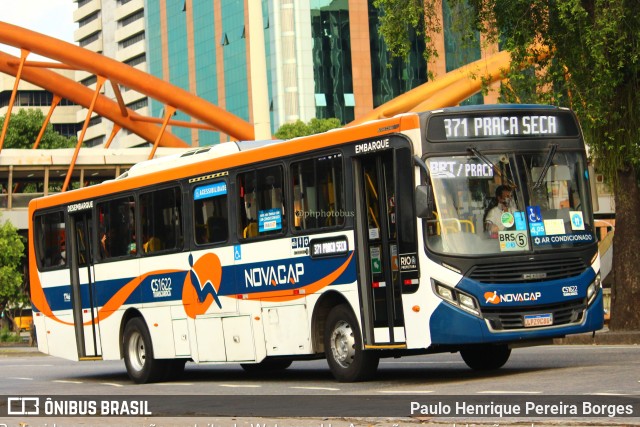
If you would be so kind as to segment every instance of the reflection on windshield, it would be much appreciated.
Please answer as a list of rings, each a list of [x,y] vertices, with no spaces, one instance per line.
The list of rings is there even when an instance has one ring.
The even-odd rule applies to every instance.
[[[431,219],[427,221],[427,240],[430,250],[441,253],[467,255],[480,255],[521,252],[562,248],[569,248],[592,243],[595,239],[590,222],[591,212],[588,205],[586,166],[580,153],[552,152],[532,154],[515,154],[511,153],[486,155],[474,151],[474,155],[429,158],[426,162],[430,172],[435,210]]]

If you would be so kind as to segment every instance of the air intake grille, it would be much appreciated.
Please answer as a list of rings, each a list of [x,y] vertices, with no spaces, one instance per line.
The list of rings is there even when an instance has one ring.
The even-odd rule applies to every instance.
[[[511,330],[524,328],[524,315],[545,314],[551,313],[553,318],[553,324],[545,327],[550,327],[581,322],[587,305],[582,301],[574,301],[574,302],[542,306],[538,306],[528,309],[520,307],[514,308],[489,309],[483,308],[482,311],[483,317],[489,321],[493,330]]]
[[[527,261],[515,263],[501,263],[480,265],[473,268],[469,274],[469,278],[485,283],[517,283],[534,282],[567,278],[577,276],[584,272],[587,266],[581,258],[576,258],[564,259],[555,259],[535,261]]]

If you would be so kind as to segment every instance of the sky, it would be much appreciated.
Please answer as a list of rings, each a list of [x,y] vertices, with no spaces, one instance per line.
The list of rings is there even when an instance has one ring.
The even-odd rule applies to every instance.
[[[73,22],[73,13],[77,8],[77,4],[72,0],[0,0],[0,21],[23,27],[58,39],[73,43],[73,33],[77,28],[77,24]],[[0,50],[16,56],[20,56],[19,50],[6,45],[0,44]],[[43,60],[46,58],[39,58],[34,55],[30,55],[28,60]]]

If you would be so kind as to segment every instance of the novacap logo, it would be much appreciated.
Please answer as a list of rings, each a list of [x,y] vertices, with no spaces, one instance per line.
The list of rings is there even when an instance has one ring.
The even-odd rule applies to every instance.
[[[512,293],[499,295],[497,291],[491,292],[484,292],[485,303],[498,304],[505,302],[524,302],[537,301],[542,297],[541,292],[532,292]]]
[[[198,315],[204,314],[214,301],[220,309],[222,305],[218,295],[221,282],[222,272],[222,267],[219,257],[213,253],[207,253],[194,262],[192,255],[189,255],[189,263],[191,267],[189,274],[186,275],[183,288],[182,301],[186,312],[189,317],[194,318]]]
[[[260,267],[244,270],[245,282],[245,288],[266,286],[270,285],[275,286],[289,284],[294,285],[298,284],[302,275],[304,275],[304,264],[300,263],[295,264],[281,265],[264,267]]]

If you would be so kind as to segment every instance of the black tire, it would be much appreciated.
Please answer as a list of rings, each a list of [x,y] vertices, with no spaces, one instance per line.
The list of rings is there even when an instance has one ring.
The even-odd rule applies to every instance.
[[[284,370],[291,366],[292,362],[291,360],[283,359],[265,359],[259,363],[249,364],[241,364],[241,366],[246,372],[254,374],[259,374],[276,372]]]
[[[348,305],[344,304],[335,307],[330,311],[326,321],[324,338],[325,354],[329,367],[335,379],[341,382],[355,382],[370,379],[376,372],[379,361],[379,356],[373,352],[364,350],[360,331],[356,317]]]
[[[499,345],[481,345],[470,347],[460,351],[460,353],[467,366],[472,369],[481,371],[494,370],[501,368],[508,360],[512,350],[505,344]]]
[[[123,348],[125,364],[129,378],[136,383],[141,384],[159,381],[163,379],[166,375],[168,362],[165,360],[154,359],[153,346],[147,326],[142,318],[137,317],[128,321],[125,327],[123,338]]]

